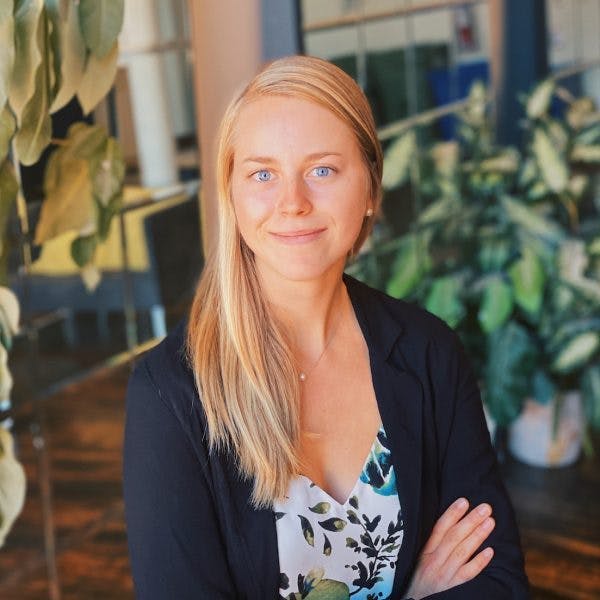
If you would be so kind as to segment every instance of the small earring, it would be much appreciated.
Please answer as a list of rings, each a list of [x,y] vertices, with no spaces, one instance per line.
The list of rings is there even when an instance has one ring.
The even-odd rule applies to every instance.
[[[366,217],[371,217],[373,214],[373,210],[372,208],[368,208],[366,212]]]

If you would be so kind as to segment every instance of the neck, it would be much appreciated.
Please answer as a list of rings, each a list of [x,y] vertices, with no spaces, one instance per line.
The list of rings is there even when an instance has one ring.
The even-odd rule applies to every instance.
[[[350,301],[340,272],[334,275],[309,281],[278,281],[276,285],[270,285],[266,278],[261,277],[261,285],[276,318],[284,327],[301,368],[308,368],[321,354],[350,313]]]

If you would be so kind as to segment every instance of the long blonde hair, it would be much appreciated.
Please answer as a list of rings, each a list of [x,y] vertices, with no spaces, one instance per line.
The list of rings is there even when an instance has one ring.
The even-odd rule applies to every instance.
[[[215,254],[208,260],[197,289],[190,314],[187,339],[187,351],[207,421],[210,451],[233,450],[241,473],[254,481],[252,501],[256,507],[266,507],[285,495],[290,478],[299,473],[298,449],[300,434],[300,390],[297,366],[283,330],[273,317],[261,291],[253,254],[239,234],[231,194],[231,179],[234,160],[234,133],[240,110],[249,102],[263,96],[289,96],[308,100],[328,109],[350,127],[360,148],[369,179],[369,191],[375,210],[381,199],[382,153],[368,101],[356,83],[345,73],[330,63],[314,57],[294,56],[277,60],[267,65],[230,104],[221,123],[217,161],[219,236]],[[373,220],[367,217],[352,250],[357,251],[370,232]]]

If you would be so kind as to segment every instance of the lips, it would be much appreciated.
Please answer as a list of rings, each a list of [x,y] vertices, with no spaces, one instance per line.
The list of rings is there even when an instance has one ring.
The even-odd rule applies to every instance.
[[[298,244],[307,243],[315,240],[323,234],[326,230],[325,228],[316,228],[312,229],[306,229],[291,231],[275,232],[271,232],[271,235],[280,242],[287,244]]]

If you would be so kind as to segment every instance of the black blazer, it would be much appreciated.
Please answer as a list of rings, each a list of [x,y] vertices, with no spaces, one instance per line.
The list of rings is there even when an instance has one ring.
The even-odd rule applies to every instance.
[[[192,375],[183,354],[185,327],[183,323],[137,365],[128,388],[124,456],[124,488],[127,528],[133,578],[139,600],[235,599],[264,600],[278,598],[279,575],[276,528],[272,510],[254,510],[249,503],[251,482],[239,478],[234,457],[224,453],[208,455],[205,437],[205,420]],[[372,376],[380,414],[390,443],[405,528],[397,562],[392,599],[402,598],[421,550],[439,516],[459,496],[467,497],[472,506],[484,501],[492,505],[496,526],[486,543],[496,550],[492,561],[477,578],[429,598],[503,600],[528,598],[527,583],[513,510],[501,480],[485,423],[476,382],[457,337],[446,325],[426,311],[373,290],[350,278],[344,278],[369,351]]]

